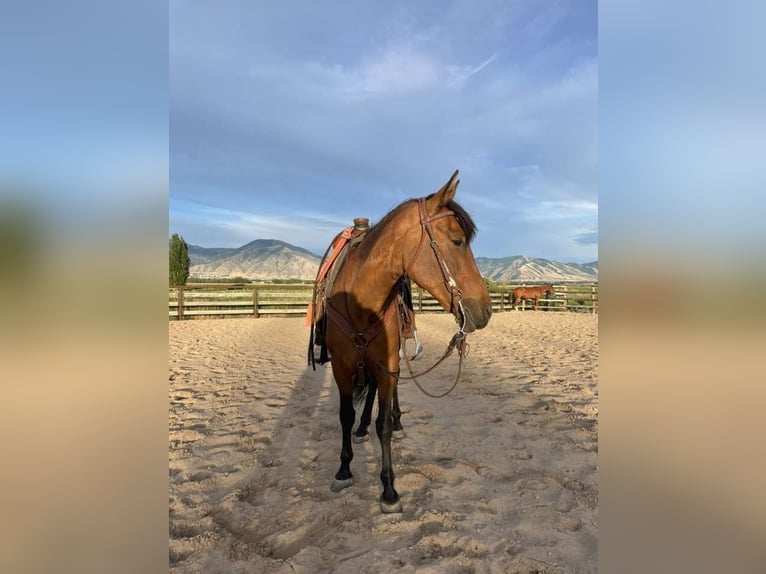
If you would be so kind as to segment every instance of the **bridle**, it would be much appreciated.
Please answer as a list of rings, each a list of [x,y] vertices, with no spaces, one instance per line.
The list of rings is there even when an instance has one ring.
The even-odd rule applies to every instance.
[[[413,374],[409,360],[404,352],[404,357],[411,376],[402,376],[398,373],[392,373],[376,358],[368,353],[368,345],[382,331],[388,322],[396,314],[397,306],[395,299],[391,302],[381,318],[364,332],[359,332],[351,322],[347,296],[345,296],[345,304],[348,317],[344,316],[330,305],[328,294],[326,294],[326,310],[329,317],[357,349],[357,376],[360,383],[364,378],[364,355],[366,354],[385,372],[399,380],[413,380],[420,390],[430,397],[438,398],[450,393],[456,386],[461,374],[463,357],[468,353],[467,335],[465,331],[466,315],[462,302],[463,296],[446,263],[434,235],[431,222],[441,218],[455,215],[454,211],[445,209],[431,216],[428,215],[425,198],[418,198],[418,205],[421,236],[413,257],[405,268],[401,281],[408,276],[410,270],[417,260],[428,237],[430,246],[436,259],[446,289],[450,294],[450,311],[455,318],[459,328],[449,343],[443,355],[434,365],[417,375]],[[426,391],[418,382],[416,378],[431,371],[452,353],[456,347],[460,357],[457,376],[451,388],[441,395],[434,395]],[[399,327],[400,343],[403,339],[403,327],[400,317]]]
[[[450,293],[451,298],[450,305],[450,311],[455,317],[457,323],[461,325],[459,331],[464,333],[465,321],[465,312],[462,305],[463,293],[458,287],[442,255],[431,226],[431,222],[441,218],[456,215],[452,210],[446,209],[431,216],[427,215],[426,198],[418,198],[418,205],[421,228],[421,237],[413,257],[410,262],[405,268],[404,276],[408,276],[409,271],[419,257],[427,235],[429,239],[429,244],[434,254],[441,273],[446,290]]]

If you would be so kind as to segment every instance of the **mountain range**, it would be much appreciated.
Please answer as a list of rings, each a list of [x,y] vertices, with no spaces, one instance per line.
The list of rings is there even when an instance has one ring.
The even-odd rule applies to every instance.
[[[239,277],[254,280],[293,279],[314,280],[321,258],[307,250],[279,240],[259,239],[237,248],[207,248],[188,244],[188,252],[190,259],[190,279],[218,279]],[[476,257],[476,261],[482,276],[498,282],[598,282],[598,261],[582,264],[564,263],[520,255],[511,257],[497,258]]]
[[[190,277],[206,279],[241,277],[254,280],[275,279],[314,279],[321,258],[305,249],[278,240],[266,239],[259,239],[237,248],[206,248],[188,244],[188,252],[190,260]]]
[[[508,283],[517,282],[598,282],[598,260],[584,264],[570,263],[563,263],[540,258],[531,258],[524,255],[516,256],[500,258],[489,258],[477,257],[476,262],[482,276],[497,282],[504,282]]]

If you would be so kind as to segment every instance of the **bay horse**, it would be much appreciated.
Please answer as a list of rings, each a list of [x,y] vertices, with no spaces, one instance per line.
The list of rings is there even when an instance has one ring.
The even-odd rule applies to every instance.
[[[518,302],[522,300],[526,301],[529,300],[533,301],[534,306],[534,310],[537,310],[538,304],[538,299],[548,297],[554,293],[554,289],[552,285],[544,285],[542,286],[518,287],[512,291],[511,304],[515,310]]]
[[[459,329],[452,341],[461,340],[466,334],[486,326],[492,313],[490,295],[474,259],[470,246],[477,229],[468,214],[454,199],[459,181],[457,170],[440,190],[426,197],[407,200],[389,212],[346,252],[329,289],[323,293],[324,329],[323,339],[329,351],[329,359],[340,397],[339,417],[342,431],[340,465],[330,489],[338,493],[355,482],[349,465],[353,459],[352,432],[356,413],[354,407],[365,400],[366,406],[356,437],[363,436],[370,421],[371,399],[377,390],[378,412],[375,426],[382,453],[380,480],[384,486],[379,502],[383,513],[402,512],[400,497],[394,486],[395,475],[392,466],[391,441],[394,425],[399,426],[398,400],[394,401],[398,383],[402,325],[397,303],[402,284],[410,279],[429,292],[456,320]],[[309,362],[312,363],[313,330],[309,346]]]

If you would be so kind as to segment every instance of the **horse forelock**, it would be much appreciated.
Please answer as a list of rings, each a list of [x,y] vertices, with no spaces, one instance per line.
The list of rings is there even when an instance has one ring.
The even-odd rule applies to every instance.
[[[476,226],[472,219],[465,209],[456,202],[451,199],[445,206],[453,212],[462,230],[466,237],[466,241],[469,245],[474,237],[475,237],[477,230]]]

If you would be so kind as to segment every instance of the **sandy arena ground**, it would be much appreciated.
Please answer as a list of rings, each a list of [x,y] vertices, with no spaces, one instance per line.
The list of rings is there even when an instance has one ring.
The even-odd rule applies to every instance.
[[[379,509],[380,447],[371,425],[372,440],[355,446],[352,468],[357,484],[335,495],[329,488],[339,463],[340,443],[338,396],[329,366],[306,367],[307,330],[302,318],[195,320],[169,323],[169,500],[171,573],[371,573],[376,572],[461,573],[592,573],[597,571],[598,316],[527,311],[496,313],[485,330],[469,335],[470,353],[465,360],[463,379],[449,396],[436,400],[423,395],[410,381],[400,383],[404,437],[393,442],[393,464],[404,513],[384,516]],[[412,365],[422,370],[440,356],[456,327],[451,315],[418,315],[417,322],[427,355]],[[454,356],[420,382],[433,393],[445,391],[453,382],[458,358]]]

